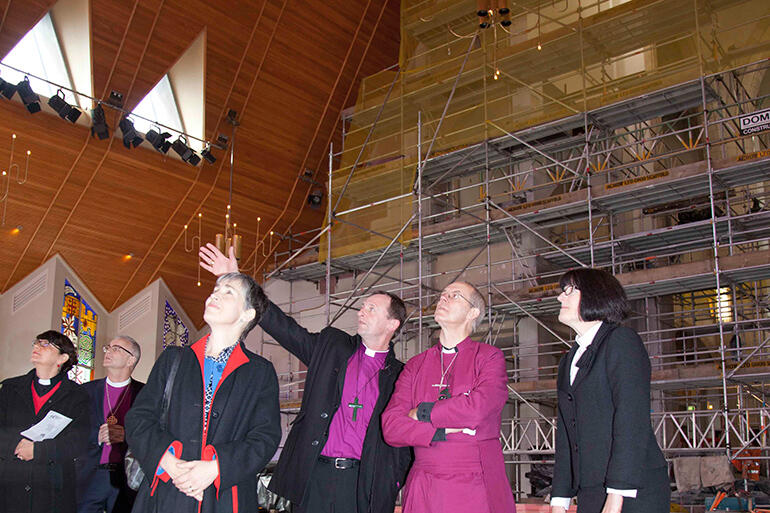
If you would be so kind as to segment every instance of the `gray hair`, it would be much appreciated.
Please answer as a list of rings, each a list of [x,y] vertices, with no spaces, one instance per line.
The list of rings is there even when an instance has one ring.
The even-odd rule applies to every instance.
[[[238,272],[230,272],[217,277],[216,284],[228,281],[234,281],[238,283],[244,296],[244,310],[255,309],[255,316],[244,328],[240,336],[240,341],[244,340],[248,334],[258,323],[262,315],[268,306],[268,299],[260,285],[249,275]]]
[[[134,368],[138,364],[141,357],[141,347],[138,343],[133,337],[126,335],[116,335],[116,337],[114,338],[123,340],[129,343],[132,349],[132,353],[135,358]]]
[[[474,320],[471,327],[474,333],[484,318],[486,310],[486,303],[483,296],[475,286],[467,282],[462,282],[471,289],[471,294],[469,300],[473,307],[479,310],[479,315]]]

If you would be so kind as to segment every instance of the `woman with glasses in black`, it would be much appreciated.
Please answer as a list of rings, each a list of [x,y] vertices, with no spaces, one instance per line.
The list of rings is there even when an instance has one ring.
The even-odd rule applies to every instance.
[[[76,511],[75,461],[84,455],[87,443],[89,424],[88,396],[78,385],[68,379],[67,374],[77,360],[74,344],[61,333],[51,330],[38,335],[32,345],[31,361],[34,367],[28,374],[4,380],[0,387],[0,511],[7,512],[35,513],[52,512],[67,513]],[[64,428],[54,437],[35,442],[20,434],[43,419],[51,412],[55,412],[70,419]]]
[[[670,507],[670,488],[667,464],[658,445],[651,426],[650,411],[650,390],[651,368],[648,354],[638,334],[633,329],[619,325],[630,310],[625,292],[616,278],[603,270],[584,268],[567,272],[560,279],[561,293],[558,297],[561,307],[558,320],[576,332],[576,343],[560,362],[557,381],[558,409],[555,462],[551,504],[551,513],[564,513],[573,496],[577,496],[577,513],[667,513]]]

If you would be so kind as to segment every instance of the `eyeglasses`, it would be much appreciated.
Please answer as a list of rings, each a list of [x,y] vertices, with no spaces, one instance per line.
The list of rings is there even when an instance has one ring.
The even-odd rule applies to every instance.
[[[574,292],[578,290],[574,285],[566,285],[562,290],[562,294],[566,295],[564,296],[569,296],[573,294]]]
[[[42,339],[37,339],[32,342],[32,346],[38,346],[44,348],[51,346],[57,349],[60,349],[57,345],[52,342]]]
[[[117,345],[111,345],[103,346],[103,352],[106,353],[109,351],[116,353],[120,350],[124,351],[125,352],[131,356],[135,356],[130,351],[116,344]]]
[[[459,291],[455,290],[453,291],[445,291],[440,294],[439,300],[444,299],[448,301],[455,301],[461,298],[467,302],[471,307],[475,308],[476,306]]]

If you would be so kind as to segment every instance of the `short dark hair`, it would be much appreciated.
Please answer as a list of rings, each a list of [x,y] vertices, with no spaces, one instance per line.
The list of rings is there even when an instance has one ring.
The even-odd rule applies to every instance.
[[[398,296],[389,292],[380,291],[372,294],[373,295],[382,295],[387,296],[390,300],[390,304],[388,310],[388,318],[397,320],[400,323],[394,332],[394,337],[396,333],[398,333],[406,319],[406,308],[402,299]]]
[[[68,360],[62,366],[60,372],[66,374],[74,366],[77,361],[77,351],[72,341],[66,335],[54,330],[48,330],[36,336],[36,339],[47,341],[59,350],[60,354],[64,354],[68,355]]]
[[[559,279],[559,284],[562,289],[571,285],[580,291],[579,316],[584,321],[593,321],[600,320],[606,322],[617,324],[627,317],[630,307],[625,291],[617,279],[611,274],[603,270],[591,268],[580,268],[568,271]]]
[[[268,304],[268,298],[259,284],[249,275],[237,272],[231,272],[219,276],[216,282],[218,284],[224,281],[228,281],[233,280],[239,283],[244,297],[244,305],[246,310],[251,309],[255,309],[255,316],[244,328],[240,337],[241,341],[245,339],[248,334],[258,323]]]

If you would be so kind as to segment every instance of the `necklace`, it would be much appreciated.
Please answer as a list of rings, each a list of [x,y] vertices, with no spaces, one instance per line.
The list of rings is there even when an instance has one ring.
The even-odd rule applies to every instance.
[[[452,360],[444,370],[443,355],[444,354],[443,347],[440,351],[441,373],[441,378],[439,384],[434,384],[431,386],[439,388],[439,400],[445,399],[451,397],[449,389],[449,385],[444,383],[444,381],[448,374],[452,366],[456,360],[458,355],[456,351]]]
[[[357,359],[356,386],[354,401],[348,403],[347,406],[353,410],[352,415],[352,421],[357,421],[357,416],[358,410],[363,408],[363,404],[360,403],[358,397],[360,393],[379,373],[377,371],[365,382],[363,386],[359,388],[359,380],[362,368],[362,358],[361,351],[359,350]]]
[[[106,419],[106,423],[109,425],[115,425],[118,421],[115,414],[120,406],[127,395],[128,389],[128,384],[126,387],[121,393],[118,402],[114,408],[112,407],[109,396],[110,396],[107,383],[105,380],[105,393],[108,405],[109,415]]]

